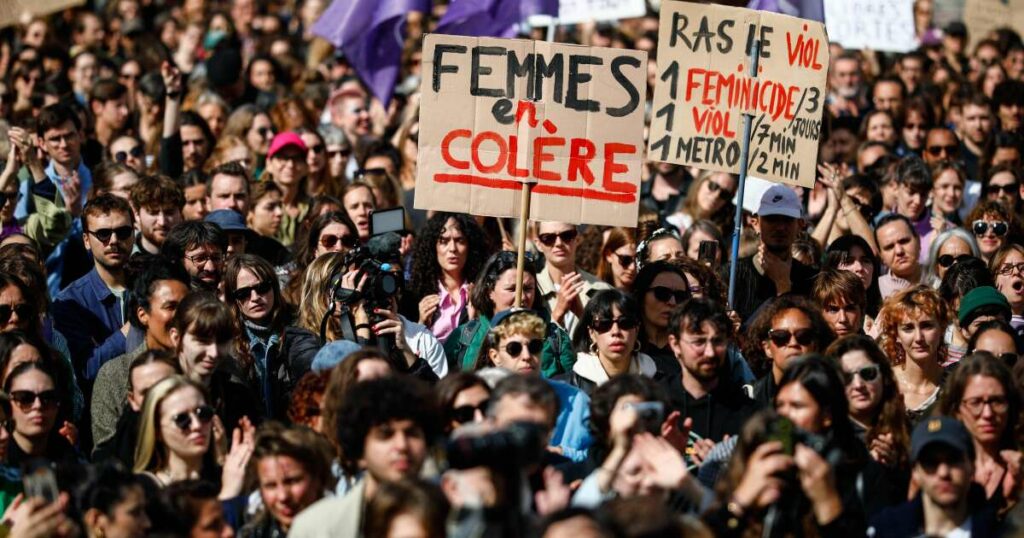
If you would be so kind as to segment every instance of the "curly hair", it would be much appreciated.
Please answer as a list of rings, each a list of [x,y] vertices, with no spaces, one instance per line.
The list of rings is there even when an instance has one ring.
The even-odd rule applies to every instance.
[[[1010,370],[1005,364],[990,353],[983,351],[978,351],[960,360],[957,368],[945,383],[945,389],[938,408],[942,414],[953,417],[959,417],[963,397],[970,379],[978,376],[996,379],[1003,388],[1008,404],[1006,423],[1000,439],[999,448],[1016,450],[1019,448],[1017,435],[1022,403],[1021,393]]]
[[[782,295],[769,302],[751,322],[747,333],[748,337],[744,345],[744,354],[755,373],[763,374],[770,371],[772,365],[763,348],[763,343],[768,339],[774,320],[788,310],[797,310],[804,314],[811,322],[811,326],[814,337],[811,350],[819,352],[827,348],[830,342],[835,338],[834,333],[822,315],[819,307],[805,297],[793,295]]]
[[[359,382],[358,375],[358,368],[361,363],[368,360],[375,360],[387,362],[390,366],[391,361],[377,349],[367,348],[352,353],[329,371],[329,377],[325,386],[321,402],[322,416],[322,427],[323,433],[332,444],[340,456],[341,450],[337,436],[338,423],[340,415],[339,411],[346,395],[352,387]]]
[[[916,285],[898,292],[887,299],[884,304],[880,313],[881,322],[880,343],[892,366],[900,366],[906,362],[906,354],[897,337],[899,324],[907,317],[915,313],[923,314],[929,317],[934,317],[943,332],[949,322],[949,313],[946,303],[935,290],[923,285]],[[939,356],[943,355],[940,350]]]
[[[1005,238],[1004,244],[1015,243],[1020,243],[1022,234],[1020,228],[1020,223],[1012,208],[1008,208],[1002,201],[996,200],[980,200],[970,212],[964,222],[966,228],[970,229],[975,221],[982,220],[986,217],[991,217],[1006,222],[1008,226],[1008,232]]]
[[[336,483],[336,477],[331,471],[332,456],[330,446],[325,439],[306,426],[301,425],[287,426],[277,422],[266,422],[259,427],[255,437],[255,443],[247,468],[247,481],[251,489],[259,489],[259,464],[262,459],[283,456],[289,457],[302,466],[313,482],[317,492],[333,489]]]
[[[500,251],[489,258],[484,264],[475,282],[474,288],[470,295],[470,301],[477,313],[488,318],[492,317],[495,313],[495,305],[491,297],[497,283],[505,272],[516,269],[517,257],[515,252],[507,251]],[[546,304],[539,293],[534,293],[534,300],[533,305],[523,305],[536,311],[547,310]],[[524,267],[524,273],[529,273],[536,283],[536,262],[528,255]]]
[[[413,299],[418,301],[424,296],[437,293],[438,283],[442,278],[442,271],[437,259],[437,245],[449,220],[453,220],[456,227],[465,238],[467,246],[467,256],[461,275],[463,282],[473,282],[482,268],[488,252],[486,238],[482,229],[471,216],[459,213],[447,213],[441,212],[431,217],[415,239],[412,251],[412,264],[411,273],[413,277],[407,289]]]
[[[313,427],[314,419],[322,415],[320,403],[316,401],[318,397],[322,400],[332,370],[325,370],[320,372],[311,371],[302,376],[292,392],[287,413],[288,420],[293,423]]]
[[[652,401],[661,402],[667,410],[671,408],[668,396],[663,387],[649,378],[635,374],[626,374],[612,378],[594,390],[591,396],[590,405],[590,417],[588,427],[594,440],[591,446],[592,455],[596,456],[595,461],[601,461],[611,448],[610,427],[610,420],[617,403],[621,397],[630,395],[639,397],[643,401]]]
[[[861,351],[870,362],[878,367],[881,378],[882,389],[881,404],[873,413],[873,421],[868,427],[864,441],[868,445],[882,434],[890,434],[893,438],[897,467],[903,468],[909,459],[910,436],[905,405],[889,361],[876,342],[866,335],[848,335],[837,340],[825,350],[825,355],[835,361],[841,370],[841,358],[847,353]]]
[[[681,258],[670,262],[677,266],[687,275],[694,279],[703,286],[703,296],[711,300],[724,305],[727,304],[727,286],[716,271],[704,263],[688,258]],[[696,292],[691,289],[691,294]]]
[[[489,356],[489,350],[497,348],[501,340],[517,335],[527,336],[531,339],[544,339],[547,331],[547,323],[533,311],[526,311],[512,314],[499,325],[490,329],[484,343],[481,347],[475,364],[474,371],[492,366]]]

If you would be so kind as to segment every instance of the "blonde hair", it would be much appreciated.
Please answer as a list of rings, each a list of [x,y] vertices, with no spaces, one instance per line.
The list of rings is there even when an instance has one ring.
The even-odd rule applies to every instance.
[[[223,134],[218,140],[203,168],[205,173],[209,174],[217,167],[227,162],[226,157],[227,152],[239,146],[244,147],[249,154],[247,173],[251,176],[255,167],[255,155],[243,138],[233,135]]]
[[[200,385],[182,375],[173,375],[160,381],[148,390],[139,417],[139,428],[136,445],[133,472],[138,473],[157,470],[167,464],[166,448],[162,442],[158,444],[158,434],[160,425],[159,407],[164,399],[175,392],[187,387],[191,387],[195,389],[206,399],[205,391]]]
[[[531,340],[545,338],[548,324],[538,315],[530,310],[511,315],[499,325],[490,328],[484,343],[481,347],[473,371],[492,366],[489,356],[489,350],[497,348],[501,340],[517,335],[522,335]]]
[[[944,301],[934,289],[923,285],[917,285],[900,291],[886,299],[879,314],[882,325],[880,336],[881,347],[888,357],[893,366],[902,365],[906,360],[906,353],[898,339],[898,327],[904,319],[915,314],[922,314],[927,317],[934,317],[939,325],[939,329],[944,332],[949,322],[949,315],[947,307]],[[943,353],[940,348],[939,355]]]
[[[343,272],[342,262],[344,258],[344,254],[332,252],[323,254],[315,259],[308,267],[305,272],[301,293],[300,313],[297,325],[318,335],[320,331],[320,325],[328,309],[331,291]],[[332,320],[328,325],[326,335],[326,341],[333,341],[340,336],[339,330],[336,323]]]

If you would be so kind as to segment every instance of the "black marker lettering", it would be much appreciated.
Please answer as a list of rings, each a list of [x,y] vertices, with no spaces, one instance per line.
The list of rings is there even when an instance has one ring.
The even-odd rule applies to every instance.
[[[515,50],[509,50],[508,55],[506,98],[514,99],[516,94],[515,90],[516,86],[516,80],[525,76],[528,77],[528,81],[532,81],[534,77],[534,67],[535,55],[532,53],[527,54],[520,64]],[[526,93],[529,94],[529,88]]]
[[[602,65],[604,60],[598,57],[584,55],[571,55],[569,62],[569,78],[565,106],[571,109],[582,111],[598,111],[601,105],[596,101],[588,99],[579,99],[579,89],[593,78],[590,73],[580,72],[580,65]]]
[[[536,55],[534,62],[535,68],[533,72],[534,76],[529,82],[533,92],[528,95],[528,98],[534,100],[541,100],[544,94],[543,90],[544,78],[554,78],[554,88],[553,93],[555,102],[562,103],[563,81],[563,76],[564,59],[562,53],[557,53],[550,58],[550,61],[542,55]]]
[[[480,77],[490,75],[493,71],[493,68],[481,65],[480,60],[481,56],[485,55],[498,56],[506,56],[506,49],[503,47],[474,47],[471,54],[472,60],[470,94],[474,96],[499,97],[504,97],[502,89],[484,88],[480,88]]]
[[[434,50],[433,67],[432,84],[432,88],[435,93],[440,91],[440,81],[442,73],[457,73],[459,68],[455,65],[443,65],[442,61],[444,53],[454,53],[463,54],[467,52],[467,47],[460,45],[452,45],[438,44]]]
[[[607,108],[606,111],[609,116],[614,117],[621,117],[626,116],[633,112],[637,107],[641,100],[638,89],[632,83],[622,72],[622,67],[626,65],[634,68],[638,68],[642,65],[639,59],[631,56],[620,56],[613,59],[611,63],[611,68],[612,74],[615,79],[626,91],[629,95],[629,100],[626,105],[618,108]]]

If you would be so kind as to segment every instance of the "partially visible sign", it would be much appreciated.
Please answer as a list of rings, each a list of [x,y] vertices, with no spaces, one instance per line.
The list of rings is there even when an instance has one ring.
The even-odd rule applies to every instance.
[[[641,17],[646,14],[646,6],[644,0],[559,0],[559,24],[576,24],[589,21],[612,21],[630,18]]]
[[[740,167],[744,112],[753,114],[749,159],[749,173],[774,181],[813,187],[829,59],[828,40],[822,23],[771,13],[716,5],[670,2],[662,4],[659,38],[658,63],[659,73],[651,119],[648,159],[738,174]],[[761,50],[757,77],[750,77],[748,45],[757,39]]]
[[[415,208],[504,217],[518,217],[523,182],[533,183],[530,219],[632,227],[636,225],[643,154],[644,103],[646,98],[647,54],[641,51],[580,46],[524,40],[467,37],[435,34],[427,35],[423,48],[424,75],[421,92],[420,135]]]
[[[913,10],[914,0],[824,0],[825,22],[829,39],[840,44],[845,48],[858,50],[866,48],[879,51],[892,52],[907,52],[917,48]]]
[[[23,23],[35,16],[39,16],[83,5],[86,0],[0,0],[0,28]]]
[[[1002,27],[1011,27],[1019,33],[1024,33],[1024,0],[966,0],[964,5],[963,20],[968,29],[968,35],[971,47],[981,40],[986,39],[993,30]]]

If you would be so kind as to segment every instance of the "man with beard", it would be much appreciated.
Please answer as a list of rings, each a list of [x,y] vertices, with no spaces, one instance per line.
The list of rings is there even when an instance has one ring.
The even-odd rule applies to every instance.
[[[139,229],[139,236],[134,252],[142,252],[150,254],[158,254],[171,229],[183,220],[182,211],[185,204],[185,197],[182,188],[173,180],[165,176],[153,176],[144,178],[131,189],[130,196],[131,203]]]
[[[734,309],[743,320],[747,320],[761,304],[770,298],[788,293],[808,296],[817,271],[792,258],[792,246],[804,225],[801,202],[793,188],[777,184],[765,190],[753,226],[759,234],[758,250],[755,255],[738,260]]]
[[[187,221],[179,224],[171,231],[161,249],[163,255],[176,262],[183,264],[191,280],[191,288],[195,291],[206,291],[219,292],[227,247],[227,238],[224,232],[215,224],[203,221]]]
[[[703,454],[714,443],[722,440],[724,436],[738,434],[743,424],[758,408],[757,404],[747,396],[739,384],[730,383],[727,358],[728,344],[735,338],[733,325],[723,307],[708,299],[694,298],[685,302],[674,310],[669,325],[669,344],[681,366],[681,372],[661,380],[669,395],[673,411],[679,411],[682,417],[691,419],[690,435],[698,454]]]
[[[857,52],[844,52],[833,60],[829,75],[829,83],[830,91],[825,101],[834,117],[848,116],[859,117],[867,107],[867,101],[860,58]]]
[[[126,276],[125,265],[132,250],[134,235],[132,212],[127,202],[111,194],[101,194],[87,203],[83,211],[83,224],[85,247],[93,255],[94,267],[89,273],[73,282],[56,297],[53,308],[54,325],[67,339],[76,374],[88,380],[92,380],[104,362],[125,353],[129,326],[125,313]]]
[[[919,262],[920,248],[920,240],[911,221],[905,216],[894,213],[882,217],[876,225],[875,236],[883,265],[890,271],[878,279],[881,296],[884,299],[901,290],[921,282],[922,268]]]

